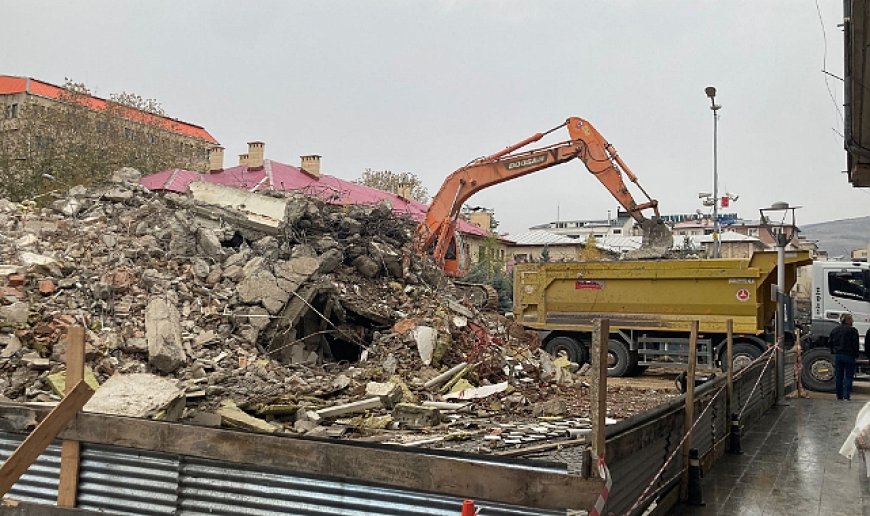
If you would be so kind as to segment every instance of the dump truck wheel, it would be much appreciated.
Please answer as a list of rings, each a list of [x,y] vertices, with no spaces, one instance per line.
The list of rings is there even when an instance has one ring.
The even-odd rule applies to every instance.
[[[762,350],[750,343],[741,342],[733,344],[733,364],[735,372],[740,370],[746,367],[763,354]],[[723,371],[727,371],[729,364],[727,364],[727,350],[723,347],[720,357],[721,366]]]
[[[558,336],[548,341],[544,348],[549,353],[555,357],[557,357],[560,351],[564,351],[570,361],[581,364],[587,361],[586,357],[585,348],[582,344],[573,338],[568,336]]]
[[[617,377],[627,376],[634,368],[636,364],[631,359],[631,354],[626,344],[618,340],[610,339],[608,345],[608,376]]]
[[[810,390],[820,392],[835,392],[836,388],[834,377],[834,358],[830,350],[823,348],[814,348],[803,353],[802,360],[801,381],[804,387]]]

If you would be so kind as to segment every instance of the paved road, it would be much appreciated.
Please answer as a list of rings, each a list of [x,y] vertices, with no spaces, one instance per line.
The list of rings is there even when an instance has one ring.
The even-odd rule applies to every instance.
[[[862,459],[857,455],[851,464],[837,452],[854,426],[856,414],[870,399],[870,382],[858,382],[855,387],[851,401],[838,401],[833,394],[809,393],[809,397],[789,399],[787,407],[774,407],[748,429],[743,439],[743,455],[725,455],[702,482],[705,507],[677,507],[675,514],[695,516],[720,515],[870,515],[870,482]]]

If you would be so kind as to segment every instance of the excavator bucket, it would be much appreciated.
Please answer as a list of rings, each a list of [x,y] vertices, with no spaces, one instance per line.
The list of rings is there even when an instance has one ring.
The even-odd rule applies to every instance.
[[[631,259],[649,259],[662,258],[666,256],[673,246],[673,236],[670,228],[660,218],[654,218],[643,221],[640,225],[642,230],[642,243],[640,249],[631,252],[625,257]]]

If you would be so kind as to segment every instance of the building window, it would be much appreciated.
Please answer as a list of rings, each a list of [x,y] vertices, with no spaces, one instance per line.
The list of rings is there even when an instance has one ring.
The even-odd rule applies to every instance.
[[[18,105],[17,103],[13,103],[6,106],[6,113],[5,115],[7,119],[17,118],[18,116]]]
[[[748,236],[758,237],[758,229],[756,228],[752,228],[748,229]]]
[[[562,222],[558,223],[556,225],[557,228],[566,228],[566,223]]]
[[[620,229],[613,229],[612,234],[615,235],[620,235],[622,234],[622,230]]]

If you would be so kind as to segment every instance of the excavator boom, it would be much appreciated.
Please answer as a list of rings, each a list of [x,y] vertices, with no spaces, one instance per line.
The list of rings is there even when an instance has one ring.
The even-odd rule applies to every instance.
[[[658,203],[644,191],[635,175],[619,156],[614,147],[605,140],[590,123],[580,117],[572,117],[562,124],[543,133],[537,133],[499,152],[476,160],[457,170],[447,177],[432,202],[424,220],[417,228],[416,245],[419,252],[429,252],[448,276],[461,277],[465,272],[461,258],[461,243],[457,238],[456,224],[462,205],[475,193],[485,188],[576,159],[583,161],[587,168],[608,190],[644,230],[644,247],[670,247],[672,240],[670,232],[659,219]],[[571,140],[542,148],[518,153],[514,152],[563,127],[567,127]],[[629,191],[623,179],[624,174],[648,199],[639,205]],[[644,215],[645,209],[654,211],[650,219]]]

